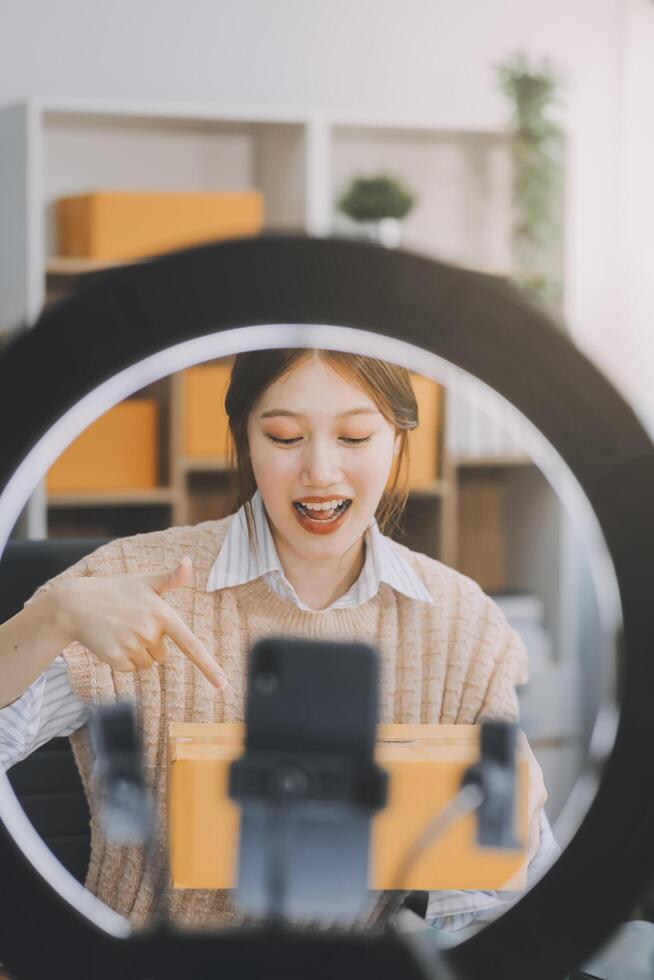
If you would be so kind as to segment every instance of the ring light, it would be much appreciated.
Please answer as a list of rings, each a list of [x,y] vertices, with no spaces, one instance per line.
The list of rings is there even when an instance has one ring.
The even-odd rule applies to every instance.
[[[469,373],[503,396],[537,428],[569,467],[594,511],[615,569],[623,611],[625,643],[624,697],[614,746],[593,804],[562,856],[539,883],[498,920],[448,954],[452,966],[467,977],[548,978],[562,976],[595,950],[631,909],[654,870],[654,756],[649,750],[654,728],[654,610],[648,585],[654,563],[654,448],[633,411],[606,380],[553,324],[515,289],[493,278],[410,254],[352,242],[273,236],[206,246],[103,274],[69,299],[45,312],[33,330],[13,342],[0,357],[0,417],[2,424],[0,471],[0,547],[5,543],[24,501],[55,457],[88,421],[143,384],[194,362],[249,348],[281,346],[338,346],[335,336],[355,335],[355,348],[381,358],[380,346],[393,340],[393,359],[428,374],[413,358],[419,351]],[[45,964],[61,963],[69,976],[132,976],[148,938],[130,934],[128,924],[62,873],[56,887],[47,880],[58,864],[26,822],[4,775],[0,774],[0,864],[11,888],[0,891],[0,947],[3,957],[26,978],[41,976]],[[235,971],[234,933],[205,936],[198,942]],[[192,937],[181,934],[176,940],[188,953]]]

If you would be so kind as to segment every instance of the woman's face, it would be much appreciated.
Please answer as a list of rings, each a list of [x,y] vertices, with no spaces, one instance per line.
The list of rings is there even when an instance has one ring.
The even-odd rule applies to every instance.
[[[301,362],[267,388],[252,410],[248,423],[248,438],[252,467],[276,540],[305,560],[338,558],[361,538],[375,513],[399,445],[394,428],[381,414],[370,397],[331,368],[316,355]]]

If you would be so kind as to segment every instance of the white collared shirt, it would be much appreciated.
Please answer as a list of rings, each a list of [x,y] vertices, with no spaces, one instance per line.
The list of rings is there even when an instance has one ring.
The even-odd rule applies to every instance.
[[[284,573],[274,542],[261,496],[257,489],[251,501],[257,549],[251,549],[248,536],[245,509],[242,506],[231,522],[219,554],[210,572],[207,584],[207,591],[242,585],[262,576],[269,588],[282,597],[288,599],[304,611],[313,611],[299,599]],[[366,602],[376,594],[382,581],[409,598],[433,604],[432,597],[413,568],[396,553],[389,538],[382,535],[374,517],[364,535],[366,549],[364,566],[358,578],[348,591],[329,606],[329,610],[356,606]]]

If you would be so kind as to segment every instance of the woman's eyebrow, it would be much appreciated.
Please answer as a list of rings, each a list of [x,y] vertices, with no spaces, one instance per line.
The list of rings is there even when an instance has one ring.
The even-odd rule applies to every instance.
[[[262,419],[277,416],[282,416],[298,418],[305,416],[301,413],[297,413],[284,409],[278,409],[271,409],[264,412],[258,417]],[[337,417],[342,417],[361,414],[379,414],[377,410],[366,406],[362,406],[341,413],[337,413]]]

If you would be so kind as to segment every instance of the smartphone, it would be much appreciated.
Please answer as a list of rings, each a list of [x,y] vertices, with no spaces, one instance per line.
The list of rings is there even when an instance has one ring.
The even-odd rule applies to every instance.
[[[365,908],[368,896],[371,815],[385,802],[385,775],[374,763],[378,700],[378,655],[371,647],[361,644],[273,638],[259,642],[251,651],[247,690],[245,756],[234,765],[230,792],[241,803],[237,903],[252,914],[277,919],[338,923],[354,920]]]

